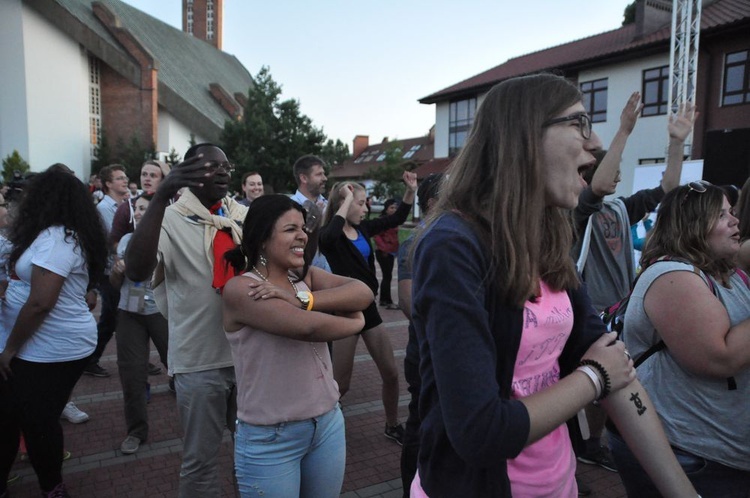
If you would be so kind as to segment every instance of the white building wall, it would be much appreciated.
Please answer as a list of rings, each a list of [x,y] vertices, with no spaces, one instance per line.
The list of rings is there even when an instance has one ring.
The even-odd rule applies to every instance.
[[[600,138],[605,148],[608,148],[620,124],[620,114],[627,100],[634,91],[642,92],[642,71],[669,64],[669,54],[664,54],[581,72],[578,77],[580,83],[608,77],[607,118],[606,122],[594,123],[593,129]],[[621,166],[622,180],[615,195],[619,196],[630,195],[633,190],[635,171],[641,159],[665,158],[668,141],[667,129],[668,119],[666,115],[639,117],[624,151]]]
[[[0,79],[0,158],[4,158],[16,150],[28,161],[29,155],[28,130],[28,118],[26,110],[26,79],[24,57],[23,28],[22,18],[24,9],[20,0],[2,0],[0,4],[0,66],[3,70]]]
[[[436,117],[435,120],[435,131],[434,154],[434,158],[444,158],[449,156],[449,109],[450,107],[448,101],[435,104]]]
[[[164,157],[168,156],[173,147],[182,158],[190,146],[191,130],[167,111],[164,107],[159,106],[158,111],[158,128],[157,151],[160,157]],[[195,143],[207,142],[202,136],[194,135]]]
[[[84,50],[29,7],[20,4],[20,0],[3,0],[0,4],[0,24],[13,23],[10,32],[3,31],[0,35],[0,51],[6,68],[0,81],[3,94],[0,101],[0,133],[1,137],[0,154],[6,155],[8,150],[17,149],[29,163],[33,171],[40,171],[57,162],[65,163],[82,179],[87,179],[90,168],[88,90],[88,57]],[[6,43],[6,37],[12,38],[11,43]]]

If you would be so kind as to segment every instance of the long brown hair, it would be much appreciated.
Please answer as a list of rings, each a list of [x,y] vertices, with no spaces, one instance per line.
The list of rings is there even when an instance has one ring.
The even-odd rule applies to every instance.
[[[328,204],[324,215],[323,226],[327,225],[333,218],[333,217],[340,208],[344,198],[341,194],[341,189],[347,185],[351,185],[354,191],[366,191],[366,189],[363,185],[356,182],[343,181],[335,184],[331,190]]]
[[[427,227],[443,213],[457,211],[472,224],[489,247],[491,258],[489,278],[495,281],[500,299],[504,302],[522,306],[535,293],[540,277],[556,290],[578,288],[579,282],[570,253],[573,235],[567,210],[546,206],[542,162],[543,123],[581,100],[581,93],[574,84],[562,77],[549,74],[540,74],[507,80],[492,88],[479,108],[471,131],[464,146],[447,173],[447,179],[435,208],[428,217]]]
[[[709,234],[718,221],[722,209],[725,192],[719,187],[704,183],[706,191],[702,193],[691,191],[690,185],[684,185],[670,191],[662,201],[654,227],[649,233],[641,258],[641,265],[644,270],[659,258],[667,257],[687,260],[707,274],[719,278],[733,270],[736,265],[735,261],[717,259],[712,253],[708,240]]]

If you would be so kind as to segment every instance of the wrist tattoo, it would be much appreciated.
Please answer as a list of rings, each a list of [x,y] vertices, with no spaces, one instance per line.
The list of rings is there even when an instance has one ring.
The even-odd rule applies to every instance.
[[[635,406],[637,410],[637,414],[640,416],[647,411],[647,408],[643,403],[639,396],[639,393],[635,392],[636,393],[631,393],[630,401],[632,401]]]

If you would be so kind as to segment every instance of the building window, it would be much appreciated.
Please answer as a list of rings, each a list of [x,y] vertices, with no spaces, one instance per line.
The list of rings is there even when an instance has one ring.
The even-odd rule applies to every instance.
[[[746,103],[750,103],[750,49],[738,52],[730,53],[726,55],[723,79],[723,90],[722,105],[733,105]]]
[[[206,40],[214,40],[214,5],[213,0],[207,0],[206,27],[207,25],[206,32]]]
[[[413,145],[403,156],[404,159],[408,159],[414,156],[417,151],[421,148],[421,145]]]
[[[608,78],[581,83],[580,87],[583,95],[583,103],[586,110],[589,114],[592,122],[602,122],[606,121],[607,110]]]
[[[650,69],[643,71],[643,81],[642,98],[644,106],[642,113],[643,116],[650,116],[667,114],[669,106],[668,100],[669,80],[669,66],[662,66],[662,67]]]
[[[454,157],[463,145],[471,128],[475,114],[476,108],[477,100],[476,97],[467,99],[456,101],[450,103],[449,131],[449,156]]]
[[[193,0],[187,0],[186,16],[187,22],[187,33],[193,35]]]
[[[90,126],[90,150],[92,159],[96,157],[97,148],[100,142],[101,134],[101,96],[99,60],[95,57],[90,55],[89,60],[90,83],[89,84],[89,104]]]

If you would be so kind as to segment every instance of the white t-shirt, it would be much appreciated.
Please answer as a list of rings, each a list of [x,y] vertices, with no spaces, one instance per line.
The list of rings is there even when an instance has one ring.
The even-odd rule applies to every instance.
[[[46,363],[77,360],[91,355],[97,345],[97,333],[96,322],[85,301],[85,296],[89,281],[86,261],[73,235],[66,235],[64,227],[54,226],[41,232],[15,264],[15,272],[19,280],[11,279],[2,305],[0,339],[0,347],[3,349],[20,311],[30,296],[32,265],[41,267],[65,278],[56,304],[37,330],[22,347],[17,356],[28,361]]]

